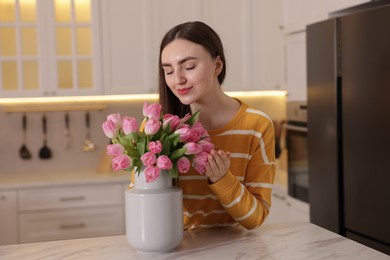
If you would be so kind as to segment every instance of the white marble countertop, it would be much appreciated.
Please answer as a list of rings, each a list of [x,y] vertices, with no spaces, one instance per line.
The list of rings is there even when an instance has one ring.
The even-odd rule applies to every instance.
[[[44,242],[25,244],[0,246],[0,260],[13,259],[108,259],[211,259],[284,259],[354,259],[370,260],[379,259],[389,259],[389,256],[307,222],[297,222],[295,223],[271,224],[265,225],[257,230],[247,231],[240,227],[206,230],[186,231],[182,242],[173,252],[162,254],[148,254],[138,252],[128,245],[125,236],[115,236]]]
[[[34,173],[0,174],[0,190],[29,188],[60,186],[63,185],[88,184],[111,183],[130,183],[131,178],[129,173],[124,171],[99,173],[95,170],[84,170],[80,171],[64,171],[48,172]]]

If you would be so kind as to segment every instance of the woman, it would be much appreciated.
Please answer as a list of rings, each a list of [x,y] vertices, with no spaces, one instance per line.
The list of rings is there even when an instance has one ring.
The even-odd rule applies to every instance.
[[[166,33],[160,45],[159,80],[160,103],[164,113],[176,114],[182,118],[186,113],[193,113],[201,109],[199,120],[208,131],[215,148],[209,156],[205,176],[201,176],[193,169],[187,174],[179,175],[180,185],[183,190],[184,224],[185,229],[216,227],[233,225],[238,222],[247,229],[252,229],[260,226],[268,215],[271,202],[271,194],[275,171],[274,152],[274,130],[272,122],[264,113],[250,108],[244,102],[226,95],[221,88],[226,72],[226,63],[222,43],[216,32],[207,25],[201,22],[188,22],[176,26]]]

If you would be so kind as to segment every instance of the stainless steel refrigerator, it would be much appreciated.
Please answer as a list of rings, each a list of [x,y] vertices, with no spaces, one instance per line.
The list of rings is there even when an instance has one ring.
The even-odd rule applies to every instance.
[[[307,26],[308,121],[309,197],[311,222],[390,255],[390,0],[372,2],[330,14],[329,20]]]

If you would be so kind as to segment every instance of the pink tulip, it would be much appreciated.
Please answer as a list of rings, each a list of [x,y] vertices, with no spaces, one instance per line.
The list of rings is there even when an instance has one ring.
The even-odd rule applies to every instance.
[[[208,132],[207,131],[199,121],[197,122],[195,122],[192,127],[192,129],[196,130],[202,137],[204,136],[208,136]]]
[[[199,173],[203,175],[204,174],[206,170],[206,166],[208,161],[208,157],[209,153],[205,152],[202,151],[194,156],[193,162],[195,170],[199,172]]]
[[[182,147],[186,148],[185,154],[187,155],[196,154],[197,154],[203,150],[202,146],[193,142],[189,142],[191,143],[187,143]]]
[[[161,109],[161,105],[156,103],[149,105],[147,105],[147,102],[145,102],[143,108],[143,113],[144,117],[151,119],[159,120],[160,118]]]
[[[177,167],[179,172],[182,173],[187,173],[189,171],[191,163],[190,162],[188,158],[184,156],[182,157],[180,157],[177,162]]]
[[[144,170],[145,178],[147,183],[151,182],[158,178],[161,170],[159,169],[161,168],[151,166],[147,166]]]
[[[154,142],[152,142],[154,141],[150,142],[149,141],[148,148],[152,153],[157,154],[161,152],[162,150],[162,145],[160,141],[158,140]]]
[[[131,165],[132,161],[130,157],[128,155],[122,154],[112,159],[112,166],[113,170],[123,170],[127,168]]]
[[[123,132],[127,135],[128,134],[133,133],[138,131],[138,125],[137,120],[133,117],[131,117],[125,116],[122,121],[122,128]]]
[[[197,130],[199,129],[194,129],[190,128],[189,131],[190,132],[187,139],[186,138],[186,142],[195,142],[199,141],[201,137],[201,132]]]
[[[145,166],[151,166],[155,164],[156,162],[156,158],[155,154],[151,152],[148,152],[146,153],[141,156],[141,160]]]
[[[164,170],[168,170],[172,168],[173,165],[171,161],[168,156],[164,155],[162,155],[157,158],[157,167]]]
[[[183,124],[192,116],[188,113],[181,119],[181,123],[183,123]]]
[[[180,122],[180,118],[178,116],[170,114],[167,114],[163,116],[163,126],[164,128],[168,126],[169,123],[170,127],[169,131],[174,131],[179,126]]]
[[[148,135],[152,135],[156,133],[157,133],[160,128],[162,124],[160,121],[152,118],[147,121],[145,125],[145,133]]]
[[[109,156],[116,157],[121,155],[124,154],[125,150],[125,148],[120,144],[108,144],[106,148],[106,154]]]
[[[118,130],[115,125],[113,121],[109,120],[106,121],[102,123],[102,127],[103,131],[108,138],[112,138],[111,139],[116,137],[118,133]]]
[[[122,126],[122,122],[121,117],[119,113],[114,113],[112,114],[111,114],[107,116],[107,120],[109,120],[113,122],[114,124],[116,129],[119,130]]]
[[[204,151],[208,153],[212,152],[210,151],[214,149],[214,145],[209,141],[205,139],[198,142],[198,144],[202,146],[203,150]]]
[[[180,142],[188,142],[188,140],[192,138],[191,135],[192,134],[191,130],[188,125],[184,124],[183,124],[173,133],[178,134],[179,134],[179,138]]]

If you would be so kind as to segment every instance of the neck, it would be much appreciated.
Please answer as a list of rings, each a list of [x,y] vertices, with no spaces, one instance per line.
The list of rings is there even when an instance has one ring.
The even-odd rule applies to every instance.
[[[239,102],[233,98],[227,95],[220,89],[220,92],[214,95],[210,95],[208,99],[202,102],[198,102],[191,105],[191,112],[194,113],[199,110],[201,111],[199,118],[200,121],[206,130],[211,130],[216,129],[222,127],[233,118],[234,115],[238,110],[240,106]]]

